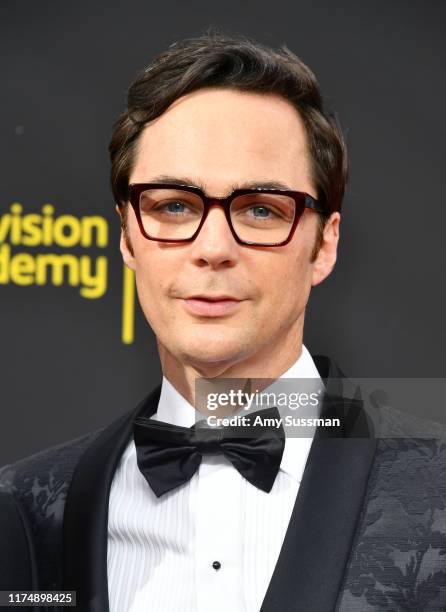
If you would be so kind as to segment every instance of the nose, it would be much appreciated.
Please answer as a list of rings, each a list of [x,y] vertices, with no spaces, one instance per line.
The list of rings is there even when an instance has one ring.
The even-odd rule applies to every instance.
[[[228,224],[224,211],[220,205],[216,204],[212,204],[210,208],[206,219],[198,235],[192,244],[191,254],[195,264],[201,266],[209,265],[214,268],[222,266],[228,267],[234,265],[238,259],[240,250]]]

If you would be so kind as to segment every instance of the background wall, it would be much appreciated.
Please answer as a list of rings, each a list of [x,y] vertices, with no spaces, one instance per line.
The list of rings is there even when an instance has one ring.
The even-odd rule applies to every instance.
[[[242,32],[274,47],[284,42],[314,70],[327,97],[339,115],[349,146],[351,164],[349,190],[344,205],[338,265],[331,277],[313,291],[307,313],[305,342],[311,352],[331,355],[349,376],[444,376],[445,314],[445,136],[446,3],[434,0],[350,1],[297,0],[201,2],[98,1],[79,2],[2,0],[0,72],[2,76],[0,222],[1,394],[0,465],[103,426],[133,407],[161,378],[154,337],[137,306],[133,342],[125,345],[122,340],[123,271],[118,249],[119,229],[108,181],[109,166],[107,148],[113,122],[124,107],[127,87],[138,71],[157,53],[179,38],[198,34],[211,24],[230,32]],[[57,287],[57,279],[38,271],[38,255],[70,255],[71,277]],[[45,244],[26,245],[20,232],[25,214],[50,223]],[[108,227],[108,236],[89,245],[83,217],[98,215]],[[80,244],[65,246],[54,244],[55,220],[61,215],[70,215],[65,230],[70,240],[78,231]]]

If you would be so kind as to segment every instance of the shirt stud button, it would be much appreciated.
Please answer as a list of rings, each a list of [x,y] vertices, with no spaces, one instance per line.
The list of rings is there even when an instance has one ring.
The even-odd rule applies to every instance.
[[[221,563],[219,561],[215,561],[212,563],[212,567],[216,570],[220,569],[221,567]]]

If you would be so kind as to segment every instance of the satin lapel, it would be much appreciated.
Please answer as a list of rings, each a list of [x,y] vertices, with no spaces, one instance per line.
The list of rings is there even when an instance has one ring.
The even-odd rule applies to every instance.
[[[335,607],[345,568],[349,555],[376,447],[376,440],[367,437],[353,438],[324,437],[318,429],[312,445],[282,548],[260,612],[332,612]],[[314,361],[329,391],[337,394],[337,380],[330,384],[331,379],[343,378],[343,374],[334,363],[326,358],[313,357]],[[345,402],[344,407],[325,405],[325,409],[339,413],[343,409],[348,413],[355,402]]]
[[[131,412],[121,417],[103,431],[82,456],[76,467],[67,497],[64,514],[63,541],[63,589],[76,591],[77,609],[83,612],[109,612],[107,572],[107,540],[109,495],[114,472],[132,434],[132,425],[134,417],[144,415],[151,416],[157,409],[161,387],[159,386]]]

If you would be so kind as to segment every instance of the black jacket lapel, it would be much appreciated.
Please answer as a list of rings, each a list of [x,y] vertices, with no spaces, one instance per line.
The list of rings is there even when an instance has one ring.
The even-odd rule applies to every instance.
[[[376,446],[376,440],[368,437],[368,422],[364,422],[355,402],[329,402],[324,405],[324,414],[343,412],[347,417],[346,426],[364,437],[345,438],[324,436],[319,429],[314,439],[285,538],[272,578],[261,608],[261,612],[333,612],[335,606],[352,543]],[[344,376],[334,363],[324,357],[313,358],[330,394],[339,397],[339,379]]]
[[[107,572],[107,539],[109,494],[114,473],[120,458],[131,437],[133,419],[137,416],[151,416],[157,409],[161,386],[158,386],[137,408],[118,419],[103,431],[82,456],[76,467],[68,493],[65,507],[63,533],[63,589],[77,591],[77,609],[83,612],[105,612],[109,611]]]

